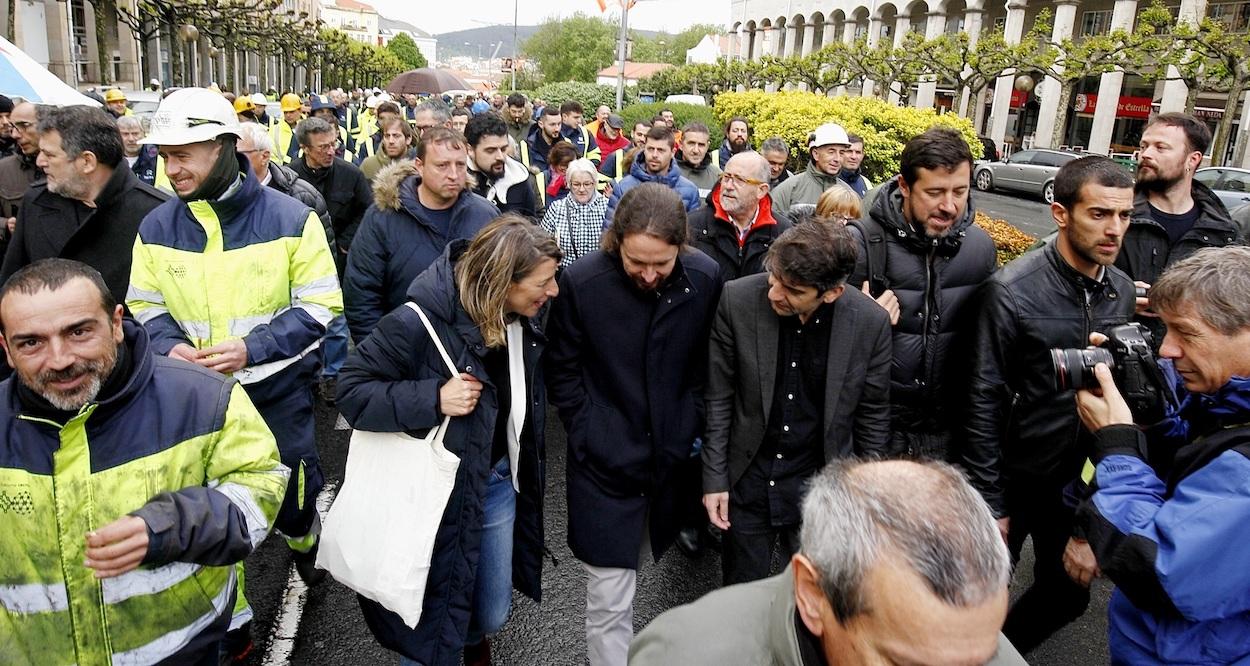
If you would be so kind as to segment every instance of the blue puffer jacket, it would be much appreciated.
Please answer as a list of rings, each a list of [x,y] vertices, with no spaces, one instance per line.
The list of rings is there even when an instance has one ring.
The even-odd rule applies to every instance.
[[[453,205],[450,225],[446,235],[421,217],[417,193],[420,178],[413,163],[405,161],[385,167],[374,178],[374,203],[366,212],[351,244],[343,284],[346,316],[354,342],[358,344],[369,335],[382,317],[404,303],[409,285],[442,254],[451,240],[471,238],[500,213],[488,200],[465,189]]]
[[[1109,645],[1113,663],[1250,664],[1250,555],[1245,546],[1246,525],[1250,525],[1250,378],[1235,377],[1213,395],[1187,394],[1169,361],[1161,365],[1181,398],[1179,410],[1164,422],[1143,432],[1134,426],[1111,426],[1098,431],[1095,451],[1097,492],[1079,508],[1079,523],[1102,569],[1117,585],[1109,610]]]
[[[609,201],[605,221],[605,227],[611,224],[616,206],[625,193],[642,183],[653,182],[661,184],[675,190],[682,198],[688,212],[697,208],[702,204],[698,189],[691,181],[682,176],[673,161],[666,173],[657,175],[647,172],[645,157],[645,151],[639,151],[630,169],[630,173],[614,186]]]
[[[477,408],[468,416],[452,418],[443,444],[460,459],[452,493],[436,535],[420,621],[415,629],[409,629],[397,615],[362,597],[362,612],[373,635],[384,646],[428,666],[458,665],[469,624],[481,545],[484,497],[491,466],[492,441],[499,409],[497,390],[484,370],[485,345],[480,330],[461,305],[453,274],[455,264],[469,244],[459,239],[408,287],[407,298],[421,306],[458,370],[475,375],[484,385]],[[374,333],[358,345],[339,375],[337,403],[345,419],[355,428],[376,432],[425,431],[441,423],[437,395],[449,372],[416,313],[402,306],[381,319]],[[512,575],[515,589],[536,600],[540,599],[543,544],[544,445],[546,397],[539,361],[546,341],[535,321],[522,318],[527,408],[516,477],[520,484],[513,530]]]

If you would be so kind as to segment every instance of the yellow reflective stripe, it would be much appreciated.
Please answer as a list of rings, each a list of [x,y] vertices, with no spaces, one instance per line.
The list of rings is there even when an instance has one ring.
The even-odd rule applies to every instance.
[[[528,144],[525,140],[518,142],[521,155],[521,161],[528,169],[530,166],[530,158]]]
[[[304,508],[304,498],[306,490],[306,462],[301,458],[299,465],[297,485],[297,508],[301,510]]]
[[[617,151],[617,156],[615,164],[615,171],[616,173],[615,178],[618,183],[624,176],[624,165],[626,152],[624,148]]]
[[[0,604],[7,612],[24,614],[66,611],[69,607],[68,594],[63,584],[56,584],[48,585],[35,583],[16,585],[0,585]]]
[[[187,562],[175,562],[152,569],[136,569],[116,577],[102,580],[103,599],[106,604],[116,604],[134,597],[151,595],[166,591],[192,576],[201,569],[201,565]]]
[[[188,625],[169,632],[149,643],[135,649],[112,654],[112,666],[140,666],[157,662],[173,654],[188,644],[190,640],[201,633],[226,611],[235,585],[235,575],[233,567],[227,568],[229,575],[227,583],[212,600],[212,609]]]
[[[539,198],[541,203],[545,205],[546,200],[545,179],[545,173],[534,174]]]
[[[1087,458],[1085,461],[1081,475],[1081,479],[1088,485],[1093,479],[1095,474],[1095,467],[1091,460]]]
[[[712,159],[712,163],[715,167],[720,168],[719,154],[719,150],[716,150],[711,153]]]
[[[164,158],[158,155],[157,161],[155,182],[154,187],[170,192],[174,191],[172,184],[165,170]]]

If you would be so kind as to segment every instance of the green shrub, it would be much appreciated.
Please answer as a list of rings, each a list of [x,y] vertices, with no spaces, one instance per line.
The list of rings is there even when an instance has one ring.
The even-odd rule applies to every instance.
[[[583,107],[587,122],[591,120],[595,109],[602,104],[615,109],[616,95],[616,86],[611,86],[579,82],[564,82],[543,85],[535,91],[531,98],[536,97],[556,106],[565,101],[574,100],[580,103]],[[636,88],[626,88],[624,98],[624,103],[629,104],[637,100]]]
[[[723,139],[723,123],[719,122],[712,107],[700,105],[656,102],[632,104],[624,108],[621,113],[624,123],[623,131],[628,135],[632,133],[634,124],[640,121],[649,121],[663,109],[672,110],[678,129],[690,122],[700,122],[708,126],[710,131],[709,150],[717,150]]]
[[[995,243],[998,265],[1001,266],[1011,261],[1030,249],[1037,239],[1013,226],[1004,220],[992,218],[978,210],[975,214],[975,223],[987,232]]]
[[[721,123],[736,115],[746,117],[752,126],[755,146],[768,137],[781,136],[789,144],[798,169],[804,168],[807,161],[807,138],[810,132],[823,123],[836,122],[849,132],[864,137],[864,173],[875,182],[880,182],[898,173],[900,156],[905,142],[934,125],[943,125],[955,128],[966,138],[975,159],[981,156],[982,148],[971,122],[951,113],[939,115],[933,110],[893,106],[880,99],[848,96],[832,98],[813,93],[798,91],[785,91],[770,93],[758,90],[742,92],[726,92],[717,96],[714,105],[715,114]]]

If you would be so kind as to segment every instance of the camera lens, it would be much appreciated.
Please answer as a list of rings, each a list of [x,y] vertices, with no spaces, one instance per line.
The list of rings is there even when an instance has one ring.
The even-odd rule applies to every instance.
[[[1093,369],[1099,363],[1105,363],[1110,367],[1114,368],[1114,360],[1110,351],[1102,348],[1090,349],[1050,349],[1055,388],[1061,391],[1073,389],[1092,388],[1099,387]]]

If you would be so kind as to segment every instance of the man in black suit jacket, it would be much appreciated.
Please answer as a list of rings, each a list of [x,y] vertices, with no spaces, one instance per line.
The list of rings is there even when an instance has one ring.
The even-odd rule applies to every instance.
[[[856,260],[856,243],[845,229],[813,220],[790,229],[774,242],[764,262],[768,272],[732,281],[725,286],[711,331],[706,399],[706,435],[702,453],[704,464],[704,503],[712,523],[726,531],[723,570],[726,585],[768,577],[774,540],[780,539],[785,559],[797,551],[801,498],[806,480],[833,458],[885,454],[889,437],[889,376],[892,350],[889,315],[868,296],[844,286]]]

